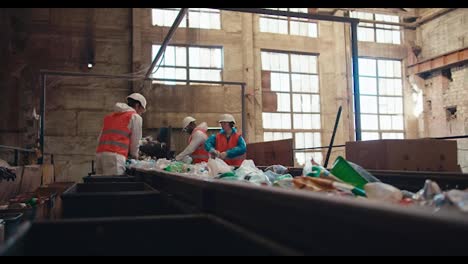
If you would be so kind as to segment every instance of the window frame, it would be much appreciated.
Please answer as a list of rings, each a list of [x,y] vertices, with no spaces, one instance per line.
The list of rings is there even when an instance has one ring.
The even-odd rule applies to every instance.
[[[258,21],[259,31],[261,33],[267,33],[285,35],[294,36],[305,37],[314,38],[318,38],[319,36],[319,22],[318,20],[303,18],[291,17],[281,16],[262,14],[261,14],[257,17],[259,17]],[[265,18],[279,20],[287,21],[287,33],[280,33],[276,32],[262,31],[260,25],[260,20],[261,18]],[[303,35],[295,34],[291,34],[291,22],[304,22],[308,23],[315,24],[316,28],[316,34],[315,36]],[[277,9],[268,8],[266,9],[273,10],[279,10]],[[292,8],[286,8],[288,12],[292,12],[289,10]],[[308,14],[308,12],[300,12],[298,13],[303,13]]]
[[[407,135],[406,131],[405,114],[405,102],[403,70],[403,61],[399,59],[379,57],[359,56],[358,60],[359,59],[371,59],[375,61],[375,65],[376,69],[375,76],[367,75],[363,75],[359,72],[359,78],[363,77],[374,78],[376,79],[376,94],[366,94],[360,93],[360,96],[372,96],[377,98],[377,113],[363,113],[361,109],[361,121],[363,115],[377,116],[377,129],[361,129],[362,133],[378,133],[379,139],[383,139],[382,135],[388,133],[399,133],[403,134],[403,140]],[[380,98],[401,98],[402,104],[402,114],[393,114],[381,113],[380,108]],[[380,77],[379,72],[379,61],[396,61],[400,62],[400,71],[401,77],[388,77],[386,76]],[[401,80],[401,95],[381,95],[379,79],[384,79]],[[382,127],[380,119],[381,116],[386,116],[393,117],[397,116],[402,118],[402,130],[391,129],[387,130],[382,130]],[[355,110],[353,106],[353,111],[355,116]],[[353,92],[353,98],[355,96]],[[362,103],[362,100],[359,101]]]
[[[179,25],[180,28],[194,29],[209,30],[222,30],[222,19],[221,14],[222,14],[221,10],[214,9],[204,10],[191,10],[191,8],[189,8],[187,13],[183,18],[185,25]],[[190,12],[195,13],[219,14],[219,28],[208,28],[194,27],[190,26],[190,21],[189,14]],[[175,11],[179,12],[181,8],[151,8],[151,22],[153,27],[170,27],[173,25],[156,25],[154,21],[153,20],[153,10],[157,9],[160,10],[166,10]]]
[[[359,36],[357,41],[368,42],[372,42],[374,43],[385,44],[402,45],[403,39],[402,40],[403,35],[403,32],[401,26],[391,25],[387,25],[376,22],[374,23],[366,22],[362,22],[358,24],[358,31],[360,27],[361,28],[372,29],[373,33],[373,41],[365,40],[359,40]],[[401,43],[394,43],[393,35],[392,38],[392,42],[381,42],[377,41],[377,30],[389,31],[393,33],[394,31],[398,31],[399,33],[399,42]],[[397,15],[382,14],[378,13],[362,11],[350,11],[350,17],[356,18],[360,19],[358,17],[354,17],[351,15],[353,12],[360,13],[371,14],[372,16],[372,20],[377,21],[383,22],[385,23],[386,21],[376,19],[376,15],[379,16],[377,15],[393,16],[398,18],[398,22],[394,22],[396,23],[400,23],[400,17]],[[366,25],[361,25],[361,23],[370,24],[372,24],[372,26]],[[389,27],[398,27],[398,29],[394,28],[386,28],[386,26]]]
[[[161,64],[157,64],[155,68],[161,67],[179,69],[185,69],[186,73],[186,79],[184,85],[191,85],[190,72],[191,69],[208,70],[220,70],[220,80],[218,81],[223,81],[224,61],[224,47],[220,45],[201,45],[195,44],[197,45],[181,44],[173,44],[166,47],[181,47],[185,48],[186,52],[186,56],[185,60],[186,62],[186,66],[176,66],[178,65],[170,66],[166,66]],[[208,67],[190,66],[190,48],[199,48],[218,49],[220,50],[221,58],[221,68],[215,67]],[[157,83],[168,84],[164,81],[153,80],[153,83]],[[153,46],[162,46],[158,42],[157,44],[153,43],[151,46],[153,51]],[[213,81],[211,80],[192,80],[195,81]],[[155,73],[151,73],[151,77],[154,78]],[[154,60],[153,55],[151,53],[152,60]],[[178,79],[176,78],[165,78],[168,79]],[[180,82],[176,82],[176,84],[181,84]],[[163,55],[160,60],[162,61]],[[196,84],[201,84],[197,82]],[[172,83],[174,82],[169,82]]]
[[[265,133],[289,133],[294,143],[294,147],[298,148],[296,145],[298,133],[306,133],[319,134],[320,144],[321,147],[323,138],[322,133],[323,129],[322,124],[322,107],[320,97],[321,92],[319,63],[320,63],[320,53],[313,53],[297,51],[290,51],[270,49],[260,49],[260,57],[262,61],[262,53],[265,52],[280,54],[286,54],[288,57],[288,71],[274,70],[267,70],[271,73],[277,73],[288,74],[288,78],[290,90],[286,92],[284,91],[270,91],[279,94],[288,94],[290,98],[290,110],[288,111],[262,112],[262,120],[263,136],[265,140]],[[303,112],[294,110],[294,100],[292,96],[296,94],[305,95],[316,95],[319,99],[319,112]],[[297,74],[308,75],[317,77],[318,90],[315,92],[310,91],[306,92],[293,91],[293,81],[292,74]],[[292,71],[292,62],[291,55],[299,55],[314,56],[316,61],[316,73],[308,73]],[[263,113],[269,113],[288,114],[290,118],[290,129],[266,128],[263,127]],[[318,115],[320,120],[320,128],[309,128],[305,129],[301,128],[297,128],[294,124],[294,116],[298,114],[303,114]],[[311,155],[320,155],[323,160],[323,150],[302,150],[293,152],[296,160],[297,160],[297,155],[307,155],[307,153],[314,153]],[[264,71],[264,66],[261,60],[261,70]],[[310,147],[316,147],[315,145]],[[274,134],[272,134],[273,138]]]

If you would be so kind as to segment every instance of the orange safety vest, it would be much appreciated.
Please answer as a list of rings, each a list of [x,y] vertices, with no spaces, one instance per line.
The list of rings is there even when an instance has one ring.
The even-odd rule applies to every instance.
[[[128,126],[132,117],[137,112],[133,111],[128,111],[124,112],[113,113],[108,115],[104,118],[104,124],[101,136],[99,140],[99,144],[97,148],[97,153],[106,152],[111,152],[119,154],[127,158],[129,150],[131,132]]]
[[[227,139],[226,135],[219,132],[216,136],[216,147],[215,145],[216,150],[222,153],[237,146],[238,142],[239,139],[241,135],[238,133],[233,133],[231,136],[229,142]],[[245,154],[231,158],[226,157],[224,161],[229,165],[234,166],[240,166],[244,160],[245,160],[246,156]]]
[[[204,146],[204,142],[200,144],[194,152],[190,155],[193,161],[191,162],[194,163],[208,162],[209,157],[209,153],[205,150]],[[192,136],[197,130],[202,131],[206,136],[207,134],[205,130],[199,128],[195,128],[188,140],[189,143],[189,145],[192,140]]]

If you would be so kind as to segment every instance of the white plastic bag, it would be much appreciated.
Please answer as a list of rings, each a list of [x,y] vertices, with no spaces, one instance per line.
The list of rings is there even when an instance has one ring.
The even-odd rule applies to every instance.
[[[267,185],[272,185],[271,181],[269,179],[265,173],[256,167],[253,161],[254,160],[244,160],[241,165],[236,171],[236,175],[240,180],[244,180],[252,183],[262,185],[262,184]]]
[[[213,177],[215,177],[219,175],[220,174],[222,174],[233,171],[232,170],[232,168],[221,159],[217,158],[213,159],[211,157],[208,161],[207,165],[209,170],[209,175]]]

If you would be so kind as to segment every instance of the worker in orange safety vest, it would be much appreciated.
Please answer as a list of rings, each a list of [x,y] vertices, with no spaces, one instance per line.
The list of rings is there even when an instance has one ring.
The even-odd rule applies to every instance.
[[[142,119],[141,115],[145,112],[147,103],[145,97],[138,93],[133,93],[127,97],[127,104],[123,103],[117,103],[114,107],[114,112],[104,117],[103,127],[99,136],[98,146],[96,152],[96,175],[123,175],[126,169],[125,164],[128,157],[138,159],[139,155],[139,143],[142,137]]]
[[[235,166],[240,166],[246,157],[246,143],[244,139],[234,126],[235,126],[236,122],[233,116],[229,114],[223,114],[220,119],[219,122],[222,128],[220,132],[216,135],[212,135],[205,143],[205,149],[209,152],[212,157],[218,157],[224,160],[228,165]]]
[[[179,154],[174,158],[178,161],[183,161],[187,163],[196,163],[207,162],[209,157],[209,153],[205,149],[204,145],[208,137],[207,131],[208,127],[206,122],[203,122],[199,125],[196,124],[196,119],[190,116],[188,116],[183,119],[182,125],[183,131],[187,132],[190,136],[188,140],[189,145]]]

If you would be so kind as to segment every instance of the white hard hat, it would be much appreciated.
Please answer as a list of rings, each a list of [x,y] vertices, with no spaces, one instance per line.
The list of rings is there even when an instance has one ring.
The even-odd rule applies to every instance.
[[[221,115],[219,122],[233,122],[235,124],[236,122],[234,118],[231,114],[225,114]]]
[[[141,106],[146,110],[146,107],[147,103],[145,97],[139,93],[134,93],[130,95],[127,98],[127,99],[130,98],[135,100],[139,102],[140,102]]]
[[[196,121],[196,119],[190,116],[188,116],[184,118],[183,121],[182,128],[184,129],[192,122]]]

